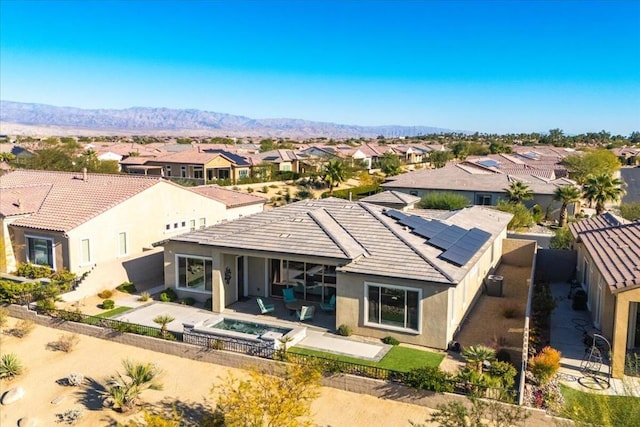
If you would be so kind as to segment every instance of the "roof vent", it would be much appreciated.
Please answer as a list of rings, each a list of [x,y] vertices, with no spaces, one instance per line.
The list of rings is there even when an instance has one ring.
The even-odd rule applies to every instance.
[[[291,234],[287,233],[283,233],[278,236],[281,238],[287,238],[291,236]]]

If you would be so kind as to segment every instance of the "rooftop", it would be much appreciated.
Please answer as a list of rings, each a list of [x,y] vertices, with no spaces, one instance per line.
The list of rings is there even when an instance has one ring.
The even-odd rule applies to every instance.
[[[204,196],[221,202],[225,204],[227,208],[233,208],[257,204],[264,204],[268,201],[265,198],[258,196],[240,192],[221,187],[217,185],[207,185],[203,186],[191,187],[190,190]]]

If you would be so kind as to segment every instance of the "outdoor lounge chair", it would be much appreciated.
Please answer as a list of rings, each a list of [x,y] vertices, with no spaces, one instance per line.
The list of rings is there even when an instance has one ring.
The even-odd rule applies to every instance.
[[[258,305],[260,309],[261,314],[265,314],[276,311],[275,310],[275,305],[271,304],[265,304],[261,298],[257,298],[256,300]]]
[[[320,308],[324,311],[331,312],[335,311],[336,307],[336,297],[334,293],[328,303],[322,303],[320,304]]]
[[[294,290],[291,288],[284,288],[282,292],[285,305],[291,304],[297,302],[297,298],[295,296]]]
[[[300,310],[296,310],[296,314],[298,318],[301,321],[314,319],[313,318],[315,310],[315,306],[302,306]]]

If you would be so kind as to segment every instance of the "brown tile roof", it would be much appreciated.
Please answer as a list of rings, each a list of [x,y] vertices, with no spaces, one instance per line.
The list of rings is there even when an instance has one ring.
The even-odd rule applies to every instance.
[[[624,224],[630,222],[622,218],[608,212],[604,214],[569,224],[569,228],[575,240],[578,240],[580,234],[586,231],[599,230]]]
[[[23,170],[17,170],[0,177],[0,190],[2,194],[2,214],[15,212],[15,206],[11,209],[11,204],[16,203],[15,195],[5,206],[5,193],[11,194],[17,188],[24,188],[31,186],[40,190],[19,193],[23,197],[20,204],[31,208],[40,203],[30,216],[16,220],[12,225],[33,228],[65,232],[74,228],[160,182],[161,178],[127,175],[88,174],[85,182],[81,173]],[[49,186],[49,190],[43,199],[44,186]]]
[[[29,214],[37,212],[40,208],[47,195],[51,189],[51,184],[34,184],[20,186],[6,187],[2,184],[2,197],[0,197],[0,216],[6,217]],[[4,180],[1,181],[4,185]]]
[[[189,189],[196,193],[223,203],[229,208],[233,208],[238,207],[256,204],[265,204],[268,200],[262,197],[228,189],[215,185],[208,185],[204,186],[193,187]]]
[[[640,223],[636,222],[602,229],[586,231],[580,234],[586,249],[593,259],[596,266],[612,292],[618,292],[634,288],[640,287]]]

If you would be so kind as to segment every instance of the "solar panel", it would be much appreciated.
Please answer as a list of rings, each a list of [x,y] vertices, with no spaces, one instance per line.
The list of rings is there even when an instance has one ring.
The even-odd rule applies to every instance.
[[[439,257],[460,266],[464,265],[471,259],[490,237],[491,234],[482,230],[477,228],[474,228],[469,231],[444,252]]]
[[[425,223],[413,229],[413,233],[425,238],[430,239],[449,226],[448,225],[436,220],[426,221],[425,219]]]
[[[383,211],[385,215],[394,219],[397,221],[407,218],[408,216],[400,211],[392,209]]]
[[[477,162],[479,164],[485,167],[491,168],[492,167],[499,167],[500,165],[496,160],[490,159],[485,159]]]
[[[440,249],[445,250],[449,248],[454,245],[454,243],[466,234],[467,230],[457,226],[451,225],[441,231],[431,238],[428,242],[431,245]]]
[[[418,216],[414,215],[408,215],[407,217],[399,221],[400,224],[403,225],[410,227],[413,229],[418,228],[424,225],[427,221],[424,219]]]

